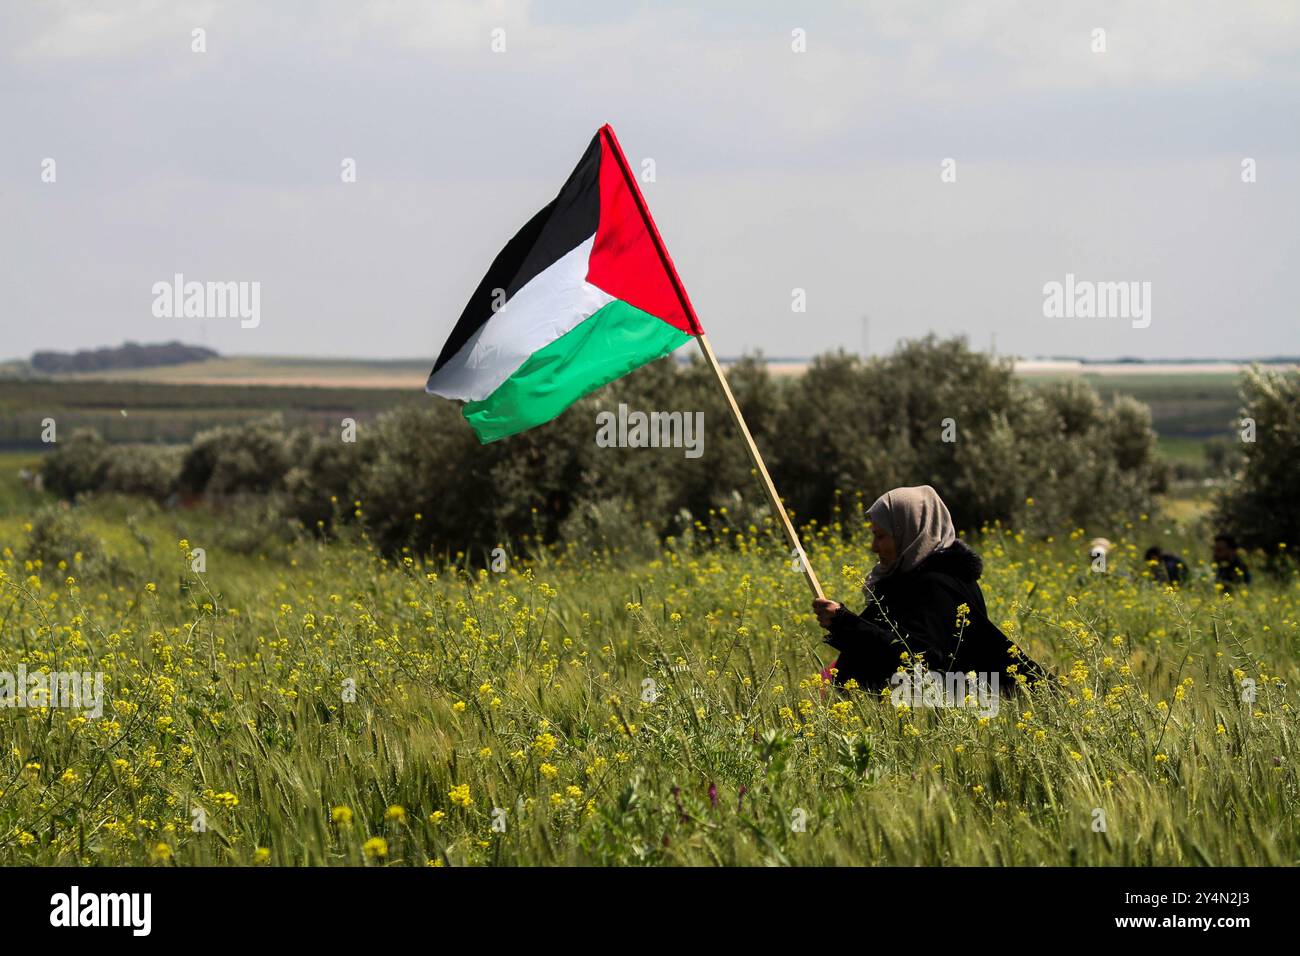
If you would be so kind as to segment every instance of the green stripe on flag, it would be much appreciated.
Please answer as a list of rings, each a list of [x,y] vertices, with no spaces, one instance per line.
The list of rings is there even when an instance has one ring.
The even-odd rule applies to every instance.
[[[692,337],[688,334],[659,319],[620,300],[610,302],[569,331],[536,352],[487,398],[465,404],[462,414],[484,444],[550,421],[581,397],[647,363],[667,355]]]

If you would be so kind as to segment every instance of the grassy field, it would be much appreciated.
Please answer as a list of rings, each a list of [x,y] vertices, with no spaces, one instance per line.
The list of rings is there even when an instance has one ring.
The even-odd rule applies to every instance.
[[[62,437],[81,427],[96,428],[109,442],[187,442],[203,429],[246,421],[274,413],[282,414],[287,426],[302,426],[318,430],[337,429],[345,416],[364,421],[400,403],[430,400],[419,387],[411,389],[257,385],[223,385],[120,381],[91,381],[74,379],[20,381],[0,379],[0,447],[40,449],[43,420],[53,418]]]
[[[187,385],[225,384],[240,385],[294,385],[306,387],[394,388],[421,389],[430,371],[431,359],[398,360],[337,359],[281,356],[225,356],[211,360],[150,368],[108,370],[77,375],[77,381],[129,381]]]
[[[49,502],[15,483],[18,455],[0,461],[0,670],[103,671],[104,716],[52,709],[0,709],[0,863],[485,865],[492,864],[1293,864],[1300,860],[1294,695],[1300,588],[1267,582],[1225,599],[1202,578],[1173,593],[1142,579],[1138,553],[1153,539],[1195,557],[1204,550],[1188,525],[1110,530],[1121,546],[1108,574],[1088,573],[1080,528],[1040,542],[995,527],[972,539],[987,561],[984,585],[992,617],[1034,656],[1066,677],[1061,692],[1023,691],[992,716],[973,709],[901,709],[861,692],[825,692],[816,674],[831,659],[808,610],[808,593],[769,528],[729,527],[724,514],[640,564],[609,554],[513,554],[503,573],[470,572],[454,563],[383,562],[361,536],[331,544],[283,540],[265,527],[260,545],[222,545],[241,514],[167,510],[117,498],[81,505],[51,524]],[[806,539],[827,591],[851,604],[869,557],[857,499],[840,516],[849,537],[811,528]],[[206,570],[194,571],[195,549],[204,548]]]
[[[1163,435],[1158,438],[1157,446],[1160,454],[1166,461],[1191,465],[1201,464],[1205,459],[1204,450],[1205,445],[1204,440],[1182,436],[1167,436]]]
[[[1192,372],[1175,374],[1111,374],[1043,375],[1025,376],[1026,381],[1037,384],[1071,379],[1089,383],[1107,401],[1118,395],[1129,395],[1151,407],[1153,426],[1162,439],[1162,449],[1169,453],[1172,460],[1197,461],[1201,459],[1201,441],[1212,436],[1231,436],[1234,422],[1239,412],[1236,373]]]

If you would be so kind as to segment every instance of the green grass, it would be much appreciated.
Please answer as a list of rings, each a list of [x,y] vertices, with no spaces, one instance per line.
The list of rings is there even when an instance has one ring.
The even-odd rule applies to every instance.
[[[431,400],[418,388],[409,389],[255,385],[189,385],[119,381],[74,380],[0,381],[0,446],[40,448],[44,419],[53,418],[59,436],[68,436],[77,428],[94,427],[110,442],[187,442],[204,429],[280,413],[289,427],[302,426],[318,430],[337,429],[345,416],[364,421],[397,404]]]
[[[1138,525],[1109,534],[1120,544],[1106,576],[1086,571],[1082,530],[1038,542],[993,529],[973,541],[985,556],[989,613],[1033,655],[1070,679],[1063,692],[1026,695],[983,723],[974,709],[901,711],[861,693],[822,695],[814,675],[831,658],[808,612],[808,594],[771,532],[697,531],[651,559],[566,553],[514,558],[505,574],[380,561],[363,540],[280,542],[267,528],[265,546],[235,551],[220,544],[223,530],[252,520],[239,512],[169,511],[116,498],[77,506],[62,533],[83,558],[30,570],[23,563],[42,502],[10,487],[1,521],[0,665],[106,672],[107,715],[84,722],[66,711],[0,710],[0,862],[7,864],[696,864],[1113,865],[1294,864],[1300,858],[1294,745],[1300,588],[1268,582],[1226,601],[1202,579],[1174,595],[1140,578],[1139,550],[1154,538],[1199,556],[1192,529]],[[851,603],[869,554],[863,535],[843,542],[821,531],[805,539],[828,592]],[[207,571],[196,574],[178,539],[206,549]],[[1243,678],[1256,681],[1257,700],[1242,701]]]
[[[1162,457],[1168,461],[1197,466],[1205,464],[1205,444],[1203,440],[1178,436],[1160,436],[1158,440],[1158,449]]]

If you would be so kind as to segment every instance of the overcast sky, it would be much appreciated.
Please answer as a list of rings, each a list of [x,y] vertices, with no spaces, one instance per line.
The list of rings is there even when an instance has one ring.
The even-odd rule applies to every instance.
[[[1300,353],[1296,291],[1300,244],[1300,4],[1293,2],[915,2],[639,4],[616,2],[197,2],[193,0],[2,0],[0,13],[0,355],[180,338],[231,353],[433,358],[491,259],[516,229],[555,194],[601,123],[612,122],[632,163],[654,159],[656,179],[642,187],[716,351],[802,357],[834,347],[861,350],[868,315],[870,351],[885,352],[902,336],[966,333],[974,345],[1020,355],[1245,356]],[[155,318],[153,285],[178,273],[190,280],[260,282],[260,325],[244,329],[237,318]],[[1044,283],[1075,280],[1151,283],[1149,326],[1121,317],[1044,317]],[[806,290],[806,313],[792,312],[793,289]],[[356,160],[356,183],[342,182],[342,162]],[[206,53],[192,51],[194,29],[205,30]],[[943,182],[944,160],[955,161],[956,182]],[[1243,160],[1254,160],[1255,182],[1243,182]]]

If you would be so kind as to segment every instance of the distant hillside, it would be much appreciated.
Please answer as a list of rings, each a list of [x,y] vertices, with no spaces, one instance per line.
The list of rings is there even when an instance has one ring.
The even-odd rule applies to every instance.
[[[30,363],[32,371],[42,374],[58,374],[158,367],[202,361],[219,357],[219,353],[209,348],[186,345],[178,341],[143,345],[129,341],[121,346],[71,352],[39,351],[33,354]]]

